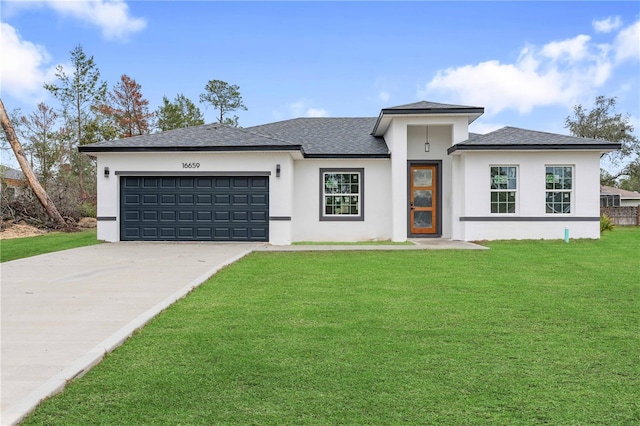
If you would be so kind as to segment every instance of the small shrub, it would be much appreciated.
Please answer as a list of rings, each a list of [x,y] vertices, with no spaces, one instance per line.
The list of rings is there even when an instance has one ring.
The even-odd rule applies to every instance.
[[[603,232],[608,230],[611,231],[614,227],[615,226],[612,220],[607,215],[603,214],[601,214],[600,221],[600,231]]]

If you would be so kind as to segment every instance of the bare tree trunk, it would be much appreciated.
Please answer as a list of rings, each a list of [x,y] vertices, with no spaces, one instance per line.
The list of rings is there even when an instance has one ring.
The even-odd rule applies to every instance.
[[[67,225],[54,204],[49,197],[38,181],[26,157],[12,125],[7,114],[2,100],[0,98],[0,122],[10,144],[25,176],[29,185],[52,220],[62,227],[67,229]]]

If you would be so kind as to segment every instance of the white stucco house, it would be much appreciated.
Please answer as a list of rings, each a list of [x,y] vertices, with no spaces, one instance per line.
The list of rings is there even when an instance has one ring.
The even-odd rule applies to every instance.
[[[466,241],[501,239],[561,239],[567,226],[573,238],[599,238],[599,175],[601,154],[620,148],[617,143],[507,127],[484,135],[469,133],[468,126],[485,112],[482,107],[422,102],[382,109],[376,118],[299,118],[246,128],[236,128],[212,124],[82,146],[80,151],[97,158],[98,182],[98,238],[107,241],[136,240],[166,240],[263,241],[280,246],[300,241],[322,241],[405,240],[418,237],[436,237]]]

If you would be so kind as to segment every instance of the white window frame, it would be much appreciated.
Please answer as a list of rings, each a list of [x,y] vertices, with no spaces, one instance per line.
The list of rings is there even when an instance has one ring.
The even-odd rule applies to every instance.
[[[493,214],[500,215],[517,214],[518,208],[518,188],[519,184],[518,180],[519,172],[517,165],[509,165],[497,164],[495,165],[490,165],[490,213]],[[499,211],[493,211],[493,206],[496,205],[498,206],[502,204],[509,206],[510,202],[507,200],[502,203],[494,203],[493,198],[493,194],[506,194],[507,198],[509,193],[514,193],[513,198],[513,211],[507,211],[503,212]],[[496,168],[513,169],[515,173],[513,177],[506,175],[506,180],[504,183],[495,181],[495,178],[492,173],[494,169],[498,169]],[[494,187],[498,185],[500,187]],[[506,185],[506,187],[502,187],[502,186]]]
[[[545,210],[545,214],[556,215],[571,215],[574,210],[575,165],[563,164],[550,164],[545,166],[545,192],[544,196]],[[561,208],[559,212],[556,207],[550,207],[549,200],[549,194],[557,194],[553,197],[560,197],[560,201],[554,201],[551,206],[559,205]],[[570,187],[566,188],[567,179],[566,176],[566,169],[570,169]],[[561,174],[556,174],[557,171],[561,171]],[[568,197],[568,202],[563,201]],[[552,169],[550,173],[548,169]],[[568,212],[566,210],[568,206]],[[551,184],[552,188],[549,187]]]
[[[320,190],[320,204],[319,221],[364,221],[364,168],[321,168],[319,176]],[[350,188],[343,188],[343,192],[326,192],[325,177],[333,174],[345,174],[352,175],[357,174],[358,193],[352,193]],[[357,197],[357,214],[346,213],[330,214],[326,212],[328,198],[337,198],[339,197]]]

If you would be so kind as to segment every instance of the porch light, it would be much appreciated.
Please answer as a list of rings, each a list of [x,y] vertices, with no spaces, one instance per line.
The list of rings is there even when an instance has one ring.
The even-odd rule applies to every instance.
[[[425,152],[429,152],[430,150],[430,145],[428,139],[428,126],[425,126],[426,130],[425,147]]]
[[[107,178],[109,177],[110,173],[110,171],[108,167],[105,167],[104,170],[104,177]]]
[[[280,177],[281,172],[281,168],[280,164],[276,164],[276,177]]]

